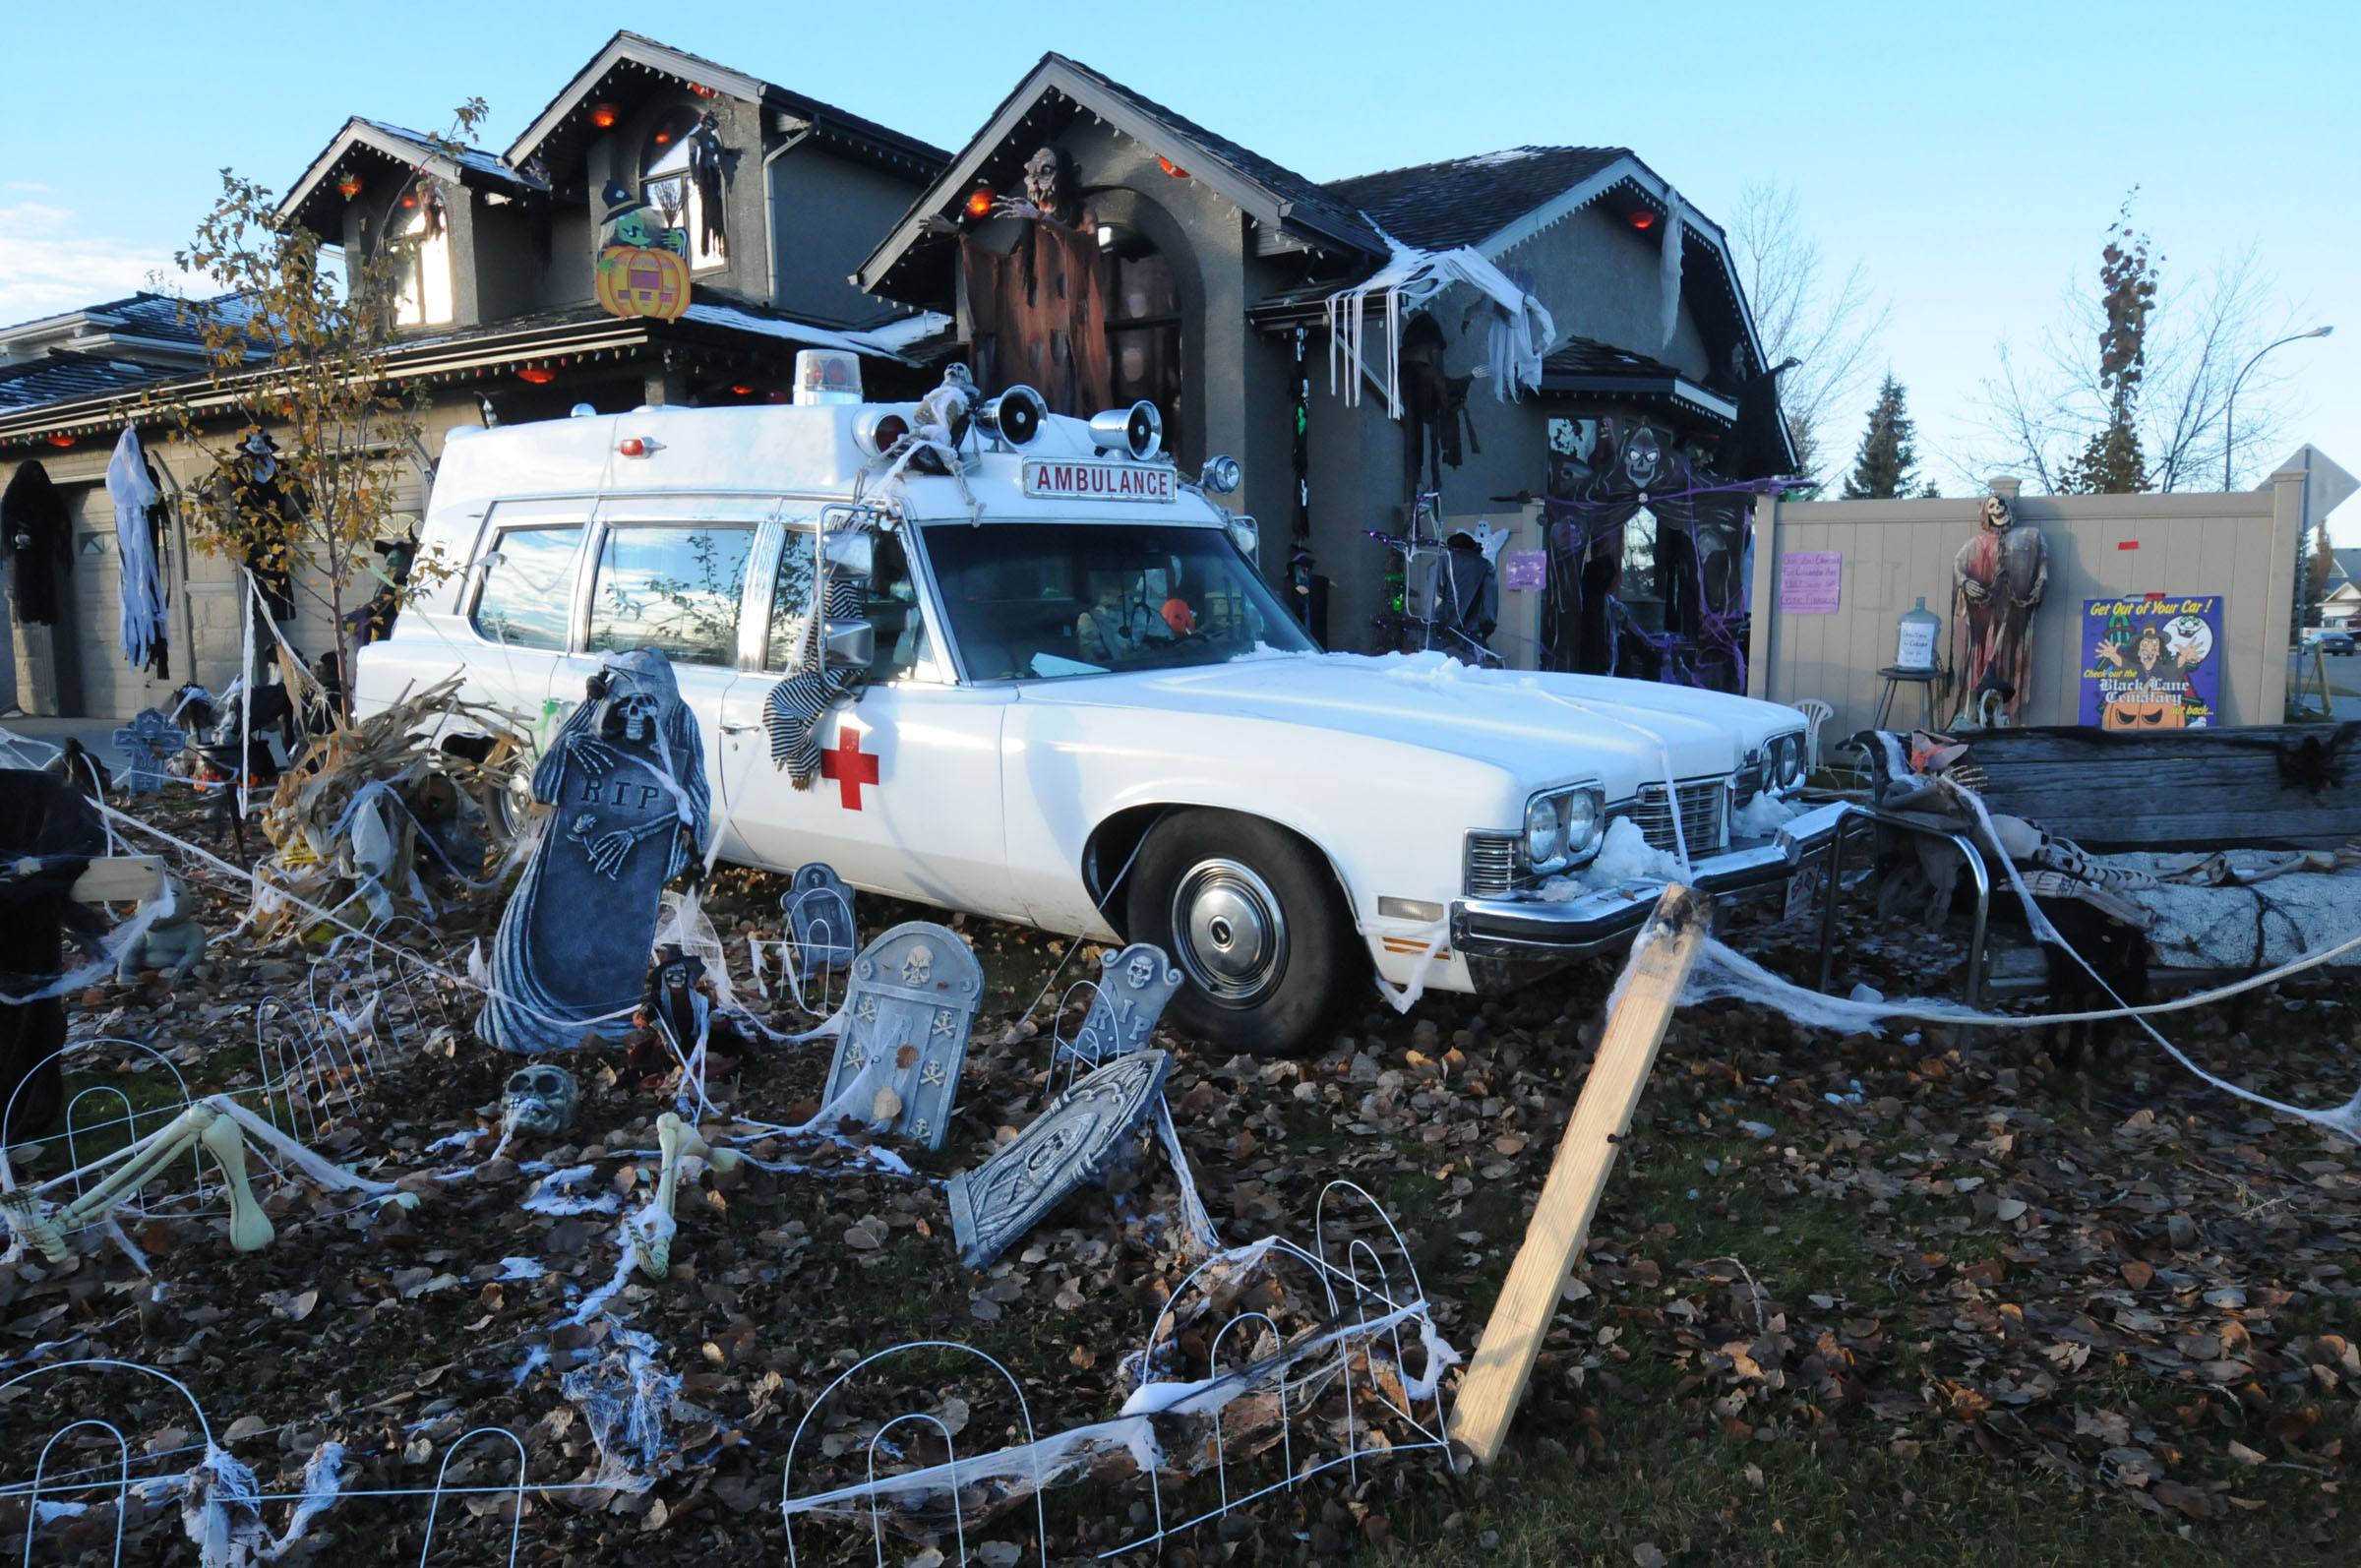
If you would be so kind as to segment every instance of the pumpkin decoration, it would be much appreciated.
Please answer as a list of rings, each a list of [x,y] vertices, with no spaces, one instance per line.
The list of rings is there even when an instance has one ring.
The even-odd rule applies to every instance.
[[[678,321],[691,302],[692,274],[687,260],[670,249],[614,243],[601,250],[596,267],[596,297],[603,308],[620,317],[643,316],[668,321]]]

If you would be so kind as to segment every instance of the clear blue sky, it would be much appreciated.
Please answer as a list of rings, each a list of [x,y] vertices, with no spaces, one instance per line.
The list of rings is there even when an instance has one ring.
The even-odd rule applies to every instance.
[[[1909,389],[1931,468],[1968,437],[1968,405],[2004,332],[2028,339],[2056,316],[2062,286],[2089,270],[2108,219],[2132,183],[2171,278],[2254,242],[2284,298],[2338,333],[2278,351],[2291,431],[2361,473],[2361,114],[2354,110],[2361,6],[2319,2],[2236,13],[2199,4],[1648,6],[1567,3],[1523,8],[1253,3],[943,7],[906,4],[701,3],[676,12],[545,6],[288,5],[249,0],[231,7],[17,5],[9,18],[0,138],[16,161],[0,182],[0,222],[12,239],[0,275],[0,322],[126,291],[185,238],[225,164],[283,189],[351,112],[424,127],[470,93],[491,101],[487,145],[503,147],[618,27],[629,27],[955,149],[1046,47],[1067,52],[1305,175],[1320,179],[1528,143],[1627,144],[1715,216],[1751,181],[1786,181],[1798,191],[1804,223],[1835,265],[1858,258],[1895,308],[1883,354]],[[2335,518],[2339,541],[2361,543],[2361,499]],[[1838,437],[1849,449],[1859,417],[1848,411]]]

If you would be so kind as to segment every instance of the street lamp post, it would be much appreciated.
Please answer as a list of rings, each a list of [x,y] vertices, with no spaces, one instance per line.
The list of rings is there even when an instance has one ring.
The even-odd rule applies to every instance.
[[[2223,490],[2226,494],[2232,486],[2232,461],[2234,451],[2234,403],[2237,391],[2247,375],[2261,359],[2276,348],[2292,341],[2328,337],[2333,331],[2332,325],[2323,325],[2309,331],[2288,335],[2266,345],[2250,359],[2235,378],[2225,402],[2225,438]]]

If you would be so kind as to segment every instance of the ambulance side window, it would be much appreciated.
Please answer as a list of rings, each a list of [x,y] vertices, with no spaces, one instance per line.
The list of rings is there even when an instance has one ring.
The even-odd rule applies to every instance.
[[[591,607],[587,651],[604,652],[656,648],[675,661],[728,667],[736,664],[739,618],[746,569],[757,530],[751,525],[610,525],[601,546]]]
[[[883,683],[932,674],[931,646],[904,546],[895,534],[882,534],[877,539],[874,573],[865,588],[859,613],[871,621],[877,633],[877,657],[868,671],[868,680]],[[800,654],[814,590],[816,535],[809,531],[789,530],[774,585],[766,667],[774,672],[792,669]]]
[[[483,582],[470,618],[472,628],[483,637],[512,647],[563,651],[567,645],[573,582],[573,563],[584,528],[575,526],[514,528],[499,530],[483,562]]]

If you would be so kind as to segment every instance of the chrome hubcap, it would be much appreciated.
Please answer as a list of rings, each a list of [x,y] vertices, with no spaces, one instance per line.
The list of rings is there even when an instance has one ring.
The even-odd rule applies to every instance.
[[[1246,1007],[1262,999],[1285,969],[1289,934],[1279,901],[1262,878],[1249,868],[1228,859],[1212,859],[1195,864],[1177,882],[1170,911],[1177,950],[1175,958],[1192,983],[1217,1002]]]

